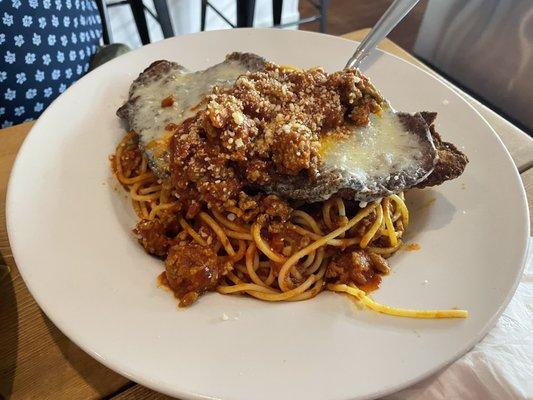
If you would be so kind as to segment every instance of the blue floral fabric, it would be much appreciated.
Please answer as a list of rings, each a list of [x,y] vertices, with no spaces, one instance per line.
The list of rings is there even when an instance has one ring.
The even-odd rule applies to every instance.
[[[47,106],[69,86],[83,75],[89,69],[89,60],[96,51],[102,34],[101,22],[96,3],[92,0],[0,0],[0,126],[3,128],[37,118]]]

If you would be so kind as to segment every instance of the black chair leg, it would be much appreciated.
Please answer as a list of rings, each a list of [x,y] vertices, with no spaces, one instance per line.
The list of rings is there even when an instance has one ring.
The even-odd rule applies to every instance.
[[[205,30],[206,20],[206,16],[207,4],[208,0],[202,0],[201,5],[201,31],[203,31]]]
[[[320,24],[320,31],[324,34],[327,30],[327,21],[329,0],[321,0],[320,13],[321,13]]]
[[[173,37],[174,33],[171,22],[168,9],[167,0],[153,0],[154,6],[158,17],[158,21],[161,27],[163,34],[165,38]]]
[[[255,6],[255,0],[237,0],[237,27],[252,27],[253,25]]]
[[[150,43],[149,33],[146,18],[144,11],[144,6],[141,0],[129,0],[129,4],[131,8],[132,12],[137,28],[141,41],[143,45]]]
[[[281,24],[282,12],[283,4],[283,0],[274,0],[272,1],[273,9],[273,22],[274,26],[280,25]]]
[[[102,34],[103,40],[104,45],[108,45],[112,42],[112,38],[111,27],[108,13],[107,6],[104,0],[96,0],[96,2],[99,12],[101,18],[101,22],[103,30]]]

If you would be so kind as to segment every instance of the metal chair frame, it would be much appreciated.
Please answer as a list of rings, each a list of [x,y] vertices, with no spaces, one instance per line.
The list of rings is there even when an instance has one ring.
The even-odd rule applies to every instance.
[[[174,32],[172,26],[166,0],[153,0],[155,9],[155,13],[143,4],[142,0],[121,0],[107,4],[104,0],[96,0],[97,5],[101,16],[103,31],[103,38],[104,44],[109,44],[113,42],[111,28],[108,11],[108,7],[112,7],[125,5],[129,5],[131,9],[141,41],[143,45],[151,43],[145,12],[146,10],[160,25],[165,38],[174,36]]]
[[[201,0],[201,31],[205,30],[207,7],[211,9],[231,27],[252,27],[254,18],[255,0],[236,0],[237,4],[237,23],[234,24],[207,0]],[[316,15],[285,24],[281,24],[283,0],[273,0],[273,27],[280,28],[320,21],[320,32],[326,32],[327,28],[327,11],[330,0],[321,0],[318,2],[311,0],[306,0],[316,8],[318,15]]]

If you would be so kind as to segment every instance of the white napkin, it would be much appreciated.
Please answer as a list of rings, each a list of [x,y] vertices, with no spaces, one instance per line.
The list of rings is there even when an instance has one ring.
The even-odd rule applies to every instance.
[[[388,400],[480,399],[485,400],[508,399],[533,399],[533,238],[530,238],[525,269],[515,295],[495,326],[480,343],[464,356],[441,371],[416,385],[387,397]]]

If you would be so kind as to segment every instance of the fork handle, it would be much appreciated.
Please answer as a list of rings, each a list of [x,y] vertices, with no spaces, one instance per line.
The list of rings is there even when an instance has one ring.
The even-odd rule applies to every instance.
[[[346,64],[345,68],[358,68],[365,57],[378,45],[418,2],[420,0],[395,0],[389,7],[357,48],[355,52]]]

